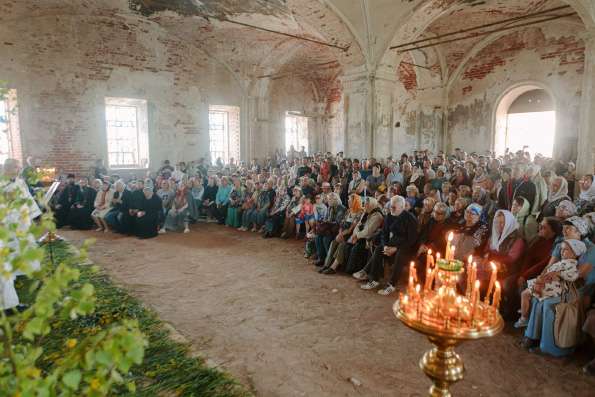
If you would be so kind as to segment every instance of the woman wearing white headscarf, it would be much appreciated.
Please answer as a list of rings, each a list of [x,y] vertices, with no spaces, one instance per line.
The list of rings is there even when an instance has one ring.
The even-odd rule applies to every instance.
[[[560,176],[554,176],[551,181],[548,194],[547,201],[542,205],[540,213],[537,220],[539,222],[546,217],[555,215],[556,208],[561,201],[566,200],[570,200],[568,193],[568,182],[564,177]]]
[[[488,280],[490,279],[492,271],[490,262],[495,262],[498,271],[497,277],[503,287],[503,302],[502,306],[503,314],[507,317],[512,317],[515,309],[511,303],[514,302],[514,293],[516,292],[515,281],[518,277],[520,260],[525,250],[525,243],[520,234],[519,225],[515,217],[510,211],[504,210],[498,210],[495,215],[491,232],[483,259],[478,265],[478,277],[485,289],[488,285]]]
[[[536,194],[535,199],[531,208],[531,214],[537,216],[537,215],[548,198],[548,187],[545,180],[541,174],[541,167],[538,165],[532,165],[530,168],[531,179],[534,184],[536,188]]]
[[[595,211],[595,188],[594,177],[591,173],[583,176],[579,182],[580,189],[580,193],[578,198],[575,202],[577,209],[578,214],[582,216],[584,214]]]

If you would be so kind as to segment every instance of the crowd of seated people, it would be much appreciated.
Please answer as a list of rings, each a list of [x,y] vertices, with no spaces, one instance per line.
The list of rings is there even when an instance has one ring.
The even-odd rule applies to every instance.
[[[574,165],[521,151],[500,156],[466,152],[457,148],[452,154],[422,150],[396,158],[357,160],[327,153],[310,156],[293,151],[260,161],[254,160],[249,165],[217,162],[215,167],[202,160],[171,166],[167,160],[156,173],[148,173],[146,179],[129,181],[106,177],[104,169],[95,169],[90,183],[83,177],[76,185],[74,175],[68,175],[55,199],[54,208],[58,225],[82,229],[96,226],[98,231],[113,231],[145,238],[172,231],[187,233],[192,222],[211,221],[244,232],[261,233],[261,237],[304,240],[304,254],[322,275],[347,274],[359,281],[362,290],[375,290],[382,295],[392,295],[399,287],[405,266],[414,259],[423,268],[428,251],[444,252],[447,233],[454,232],[455,257],[464,261],[471,254],[478,260],[478,280],[487,280],[491,273],[491,262],[496,263],[503,292],[502,314],[518,328],[525,328],[520,346],[555,356],[566,356],[578,346],[558,347],[553,334],[556,307],[573,287],[577,287],[585,312],[584,335],[595,335],[595,309],[590,309],[595,288],[595,245],[591,242],[595,231],[595,187],[592,174],[576,176]],[[595,374],[595,360],[585,366],[586,373]]]

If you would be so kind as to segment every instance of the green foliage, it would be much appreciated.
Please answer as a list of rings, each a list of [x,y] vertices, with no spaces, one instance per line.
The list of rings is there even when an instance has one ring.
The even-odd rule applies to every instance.
[[[43,231],[56,229],[48,213],[39,224],[32,223],[29,216],[29,200],[23,197],[21,189],[11,189],[10,181],[0,180],[0,258],[2,262],[0,277],[11,280],[17,272],[28,276],[27,293],[30,305],[25,311],[8,316],[4,311],[0,311],[0,396],[107,396],[114,386],[124,384],[124,376],[130,372],[132,366],[142,363],[147,342],[139,329],[137,321],[124,319],[105,326],[92,333],[85,333],[61,342],[59,348],[54,345],[52,350],[56,355],[50,358],[47,348],[52,346],[50,335],[61,323],[81,320],[94,314],[96,305],[95,289],[92,284],[81,280],[81,269],[76,264],[85,260],[87,246],[83,247],[80,254],[57,257],[55,267],[47,263],[40,267],[46,251],[36,243]],[[134,386],[130,383],[129,390],[134,390]]]
[[[190,357],[188,346],[172,341],[167,330],[154,312],[147,309],[136,299],[131,296],[123,289],[115,285],[105,273],[97,271],[94,267],[81,265],[77,268],[80,272],[79,283],[87,283],[93,285],[95,292],[95,310],[92,314],[72,320],[57,321],[51,324],[51,332],[45,337],[44,353],[38,361],[42,371],[51,368],[55,359],[62,355],[63,348],[70,340],[77,339],[84,335],[94,335],[104,328],[118,323],[127,318],[132,318],[136,320],[141,331],[149,341],[143,362],[139,365],[134,365],[128,373],[122,373],[123,383],[117,385],[112,394],[117,395],[152,397],[159,395],[237,397],[249,395],[229,376],[215,369],[208,368],[200,357]],[[63,242],[53,243],[53,256],[58,263],[73,255],[69,245]],[[24,282],[18,287],[26,292],[22,297],[26,302],[35,299],[28,282]],[[132,391],[127,388],[128,384],[135,384],[136,388]],[[77,381],[74,373],[72,382]]]

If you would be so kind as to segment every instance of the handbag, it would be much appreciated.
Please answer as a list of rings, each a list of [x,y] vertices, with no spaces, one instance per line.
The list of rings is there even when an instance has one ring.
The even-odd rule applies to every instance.
[[[577,345],[580,340],[583,315],[580,296],[573,282],[566,282],[566,292],[562,294],[561,302],[555,306],[554,335],[555,344],[560,348],[569,348]]]
[[[326,222],[320,222],[316,224],[316,228],[315,233],[318,235],[324,236],[333,237],[337,235],[339,231],[339,225],[334,223]]]

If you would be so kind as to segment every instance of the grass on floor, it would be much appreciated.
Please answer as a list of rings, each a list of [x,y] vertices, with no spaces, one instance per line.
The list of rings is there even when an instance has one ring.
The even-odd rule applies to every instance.
[[[52,324],[52,331],[43,340],[44,353],[40,359],[40,368],[50,368],[54,359],[61,356],[66,340],[70,338],[77,338],[97,332],[111,323],[127,318],[137,319],[141,330],[150,341],[142,365],[133,368],[125,381],[135,381],[137,388],[132,394],[123,387],[115,391],[115,395],[152,397],[161,395],[174,396],[225,396],[235,397],[251,395],[228,375],[216,369],[208,368],[203,359],[190,357],[188,346],[169,339],[169,333],[153,311],[146,308],[136,299],[132,297],[124,290],[116,286],[103,271],[94,272],[90,266],[80,264],[80,283],[90,283],[94,285],[97,298],[95,314],[74,320]],[[56,242],[52,245],[54,264],[74,258],[73,247],[65,242]],[[30,281],[19,277],[17,285],[23,304],[33,302],[34,292],[29,289]],[[51,266],[48,248],[46,248],[45,266]]]

